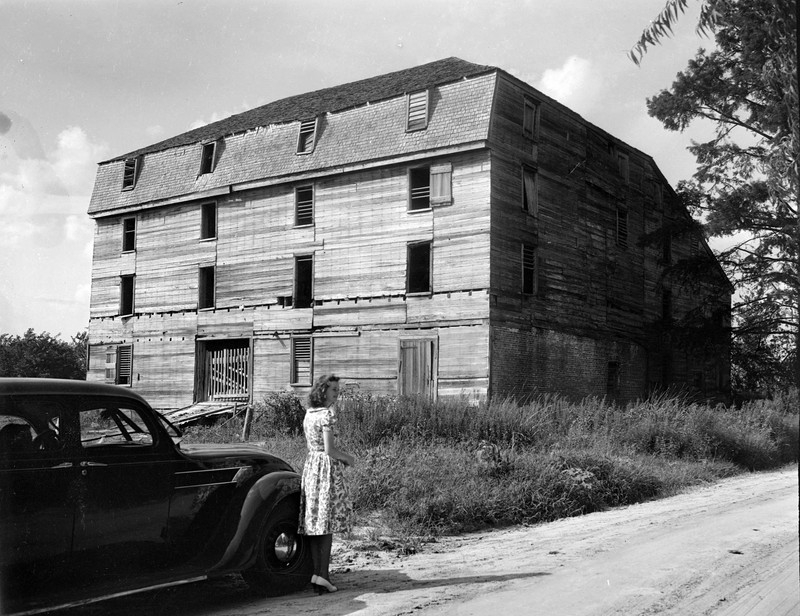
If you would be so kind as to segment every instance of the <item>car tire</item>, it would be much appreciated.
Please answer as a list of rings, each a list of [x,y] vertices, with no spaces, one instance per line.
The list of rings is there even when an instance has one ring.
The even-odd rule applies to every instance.
[[[253,566],[242,571],[242,577],[253,591],[263,596],[277,596],[300,590],[309,583],[313,570],[313,564],[309,543],[306,537],[297,533],[299,514],[299,504],[293,500],[280,503],[261,524],[256,541],[257,549],[257,557]]]

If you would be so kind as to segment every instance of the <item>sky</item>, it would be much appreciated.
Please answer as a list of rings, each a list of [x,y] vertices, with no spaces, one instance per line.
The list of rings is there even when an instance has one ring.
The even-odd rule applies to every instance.
[[[665,2],[659,0],[0,0],[0,222],[0,334],[22,335],[29,328],[68,340],[88,326],[94,221],[86,214],[98,163],[236,113],[290,96],[455,56],[474,63],[499,67],[561,102],[592,123],[651,156],[673,186],[695,171],[694,157],[685,150],[694,134],[668,132],[646,113],[646,99],[669,86],[698,48],[712,43],[694,33],[700,2],[692,2],[669,40],[649,51],[639,68],[626,55]]]

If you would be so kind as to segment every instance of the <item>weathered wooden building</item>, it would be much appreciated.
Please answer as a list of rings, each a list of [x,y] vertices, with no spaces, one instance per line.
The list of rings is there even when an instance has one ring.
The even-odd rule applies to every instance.
[[[450,59],[280,100],[101,163],[88,212],[96,221],[91,295],[89,377],[134,387],[163,409],[209,400],[257,400],[267,391],[293,388],[304,394],[314,375],[333,372],[369,391],[400,394],[522,396],[546,392],[634,399],[661,385],[691,385],[709,395],[726,390],[729,372],[724,322],[730,311],[730,285],[719,267],[694,285],[676,284],[663,275],[673,262],[711,253],[652,159],[501,69]],[[710,345],[678,345],[668,325],[701,312],[722,326]]]

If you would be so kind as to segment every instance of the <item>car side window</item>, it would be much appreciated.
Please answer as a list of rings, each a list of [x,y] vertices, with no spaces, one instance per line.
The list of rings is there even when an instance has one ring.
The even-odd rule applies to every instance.
[[[0,415],[0,457],[8,459],[13,458],[26,457],[32,454],[35,450],[34,440],[35,434],[34,428],[23,418],[11,415]]]
[[[111,404],[104,404],[83,409],[80,414],[80,427],[81,445],[85,449],[101,446],[116,446],[123,447],[140,446],[144,447],[154,445],[153,433],[138,410],[130,406]]]

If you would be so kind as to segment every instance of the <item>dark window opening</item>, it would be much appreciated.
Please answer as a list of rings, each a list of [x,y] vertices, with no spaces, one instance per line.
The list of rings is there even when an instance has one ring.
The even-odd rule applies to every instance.
[[[203,144],[202,148],[201,157],[200,175],[205,174],[212,173],[214,169],[216,149],[216,142]]]
[[[431,242],[425,242],[423,243],[408,244],[407,261],[408,272],[407,283],[407,293],[430,293],[432,289],[431,284]]]
[[[413,168],[409,170],[409,211],[430,209],[430,171],[429,167],[421,167],[417,168]]]
[[[135,275],[124,275],[120,277],[120,301],[119,314],[122,316],[128,316],[134,314]]]
[[[426,129],[428,122],[428,92],[426,91],[409,94],[407,98],[407,124],[406,131],[412,131]]]
[[[317,121],[316,118],[311,120],[303,121],[300,124],[297,146],[297,154],[305,154],[313,151],[315,144],[315,138]]]
[[[293,304],[295,308],[308,308],[312,306],[313,302],[313,256],[309,255],[299,256],[295,258],[295,280]]]
[[[217,237],[217,210],[216,203],[204,203],[201,208],[201,239],[211,239]]]
[[[135,250],[136,228],[136,218],[125,218],[123,221],[123,241],[122,252],[129,252]]]
[[[214,308],[215,304],[215,266],[205,266],[199,268],[199,282],[198,305],[200,309]]]
[[[303,186],[295,189],[295,225],[298,226],[313,224],[314,204],[314,190],[313,186]]]
[[[615,395],[618,393],[620,381],[620,364],[616,361],[610,361],[607,365],[607,382],[606,386],[608,395]]]
[[[523,244],[522,247],[522,293],[528,295],[535,295],[537,291],[536,253],[535,248],[529,245]]]
[[[135,186],[137,180],[139,168],[139,157],[135,158],[130,158],[125,160],[124,163],[122,190],[132,190]]]
[[[623,179],[623,180],[627,185],[629,182],[629,158],[626,154],[618,153],[617,156],[618,170],[620,175]]]

